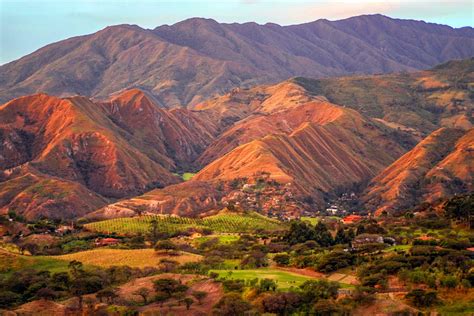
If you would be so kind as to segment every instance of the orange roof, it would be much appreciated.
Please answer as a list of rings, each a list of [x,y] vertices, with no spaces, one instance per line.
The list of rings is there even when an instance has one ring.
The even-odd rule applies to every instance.
[[[363,217],[359,215],[349,215],[343,218],[343,222],[353,222],[360,221]]]

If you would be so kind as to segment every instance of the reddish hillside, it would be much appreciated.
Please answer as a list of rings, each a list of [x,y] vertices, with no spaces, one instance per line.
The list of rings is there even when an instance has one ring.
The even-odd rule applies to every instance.
[[[167,185],[178,181],[165,167],[152,160],[131,144],[121,135],[115,126],[97,106],[86,98],[80,97],[61,99],[45,95],[35,95],[16,99],[0,107],[0,127],[6,140],[2,144],[3,159],[0,168],[5,169],[29,162],[41,172],[81,183],[99,194],[115,197],[138,193],[154,185]],[[19,159],[19,153],[28,148]]]
[[[320,192],[330,192],[337,188],[351,185],[369,179],[393,161],[405,151],[397,142],[384,134],[384,128],[365,119],[356,112],[327,103],[313,102],[289,110],[247,120],[243,123],[237,125],[229,131],[242,131],[231,134],[226,133],[206,150],[207,155],[211,149],[219,150],[214,156],[223,156],[206,166],[194,179],[211,181],[220,180],[229,181],[235,178],[253,178],[261,172],[269,173],[271,178],[282,183],[292,182],[306,195],[320,195]],[[225,150],[242,144],[226,154]],[[234,142],[227,142],[230,137]]]
[[[99,196],[119,198],[139,194],[149,189],[179,182],[178,178],[170,171],[188,170],[194,166],[197,157],[213,139],[217,128],[201,113],[194,113],[186,109],[162,110],[139,90],[131,90],[114,97],[110,101],[97,104],[83,97],[58,98],[42,94],[19,98],[0,106],[0,171],[5,171],[1,191],[10,198],[1,200],[1,207],[15,208],[31,217],[47,213],[52,217],[54,212],[59,216],[82,215],[104,204],[105,200]],[[43,181],[48,181],[43,197],[52,196],[48,203],[24,194],[19,188],[13,189],[12,183],[22,183],[21,188],[25,189],[30,186],[43,186]],[[75,193],[62,200],[53,197],[64,196],[60,191],[69,188]],[[32,175],[22,169],[28,165],[39,172]],[[91,201],[78,199],[89,194],[94,195]],[[62,210],[53,203],[68,205]],[[23,178],[15,179],[18,174]],[[88,189],[100,195],[95,195]]]
[[[474,128],[467,131],[456,129],[442,128],[434,132],[421,142],[413,149],[404,155],[374,178],[366,192],[365,200],[367,206],[378,214],[384,211],[390,212],[408,209],[417,205],[422,202],[434,202],[438,199],[452,195],[474,190]]]
[[[170,169],[181,169],[186,171],[197,167],[194,163],[199,154],[201,154],[217,134],[217,126],[205,113],[195,112],[184,109],[165,110],[157,106],[152,99],[143,92],[137,89],[133,89],[124,92],[111,98],[108,102],[101,103],[109,117],[112,121],[126,132],[131,144],[145,152],[149,157]]]
[[[221,200],[223,193],[216,188],[216,186],[207,182],[195,181],[188,181],[188,182],[172,185],[162,189],[158,189],[150,191],[143,195],[129,199],[110,204],[94,212],[87,215],[87,218],[94,219],[101,219],[133,216],[137,215],[137,210],[159,214],[173,214],[183,216],[196,216],[207,211],[218,210],[222,207]]]
[[[106,204],[108,201],[99,195],[89,190],[79,183],[45,175],[28,168],[28,171],[11,179],[0,183],[0,214],[5,214],[9,211],[13,211],[24,216],[28,219],[33,219],[39,217],[44,217],[55,219],[78,218]]]

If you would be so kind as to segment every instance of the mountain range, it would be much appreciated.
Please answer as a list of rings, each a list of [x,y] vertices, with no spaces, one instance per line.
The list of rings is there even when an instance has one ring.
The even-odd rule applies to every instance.
[[[361,207],[377,213],[403,211],[423,202],[433,202],[457,193],[473,191],[473,164],[474,58],[443,63],[425,71],[315,79],[296,77],[273,84],[233,89],[229,92],[183,108],[164,108],[152,93],[138,89],[127,89],[103,99],[80,96],[57,97],[41,93],[14,99],[0,106],[0,212],[14,211],[29,218],[47,217],[54,218],[103,218],[132,215],[145,211],[156,213],[201,216],[228,206],[256,209],[265,213],[283,212],[297,214],[304,210],[322,208],[342,192],[358,192]],[[198,172],[191,180],[185,182],[177,175],[186,172]]]
[[[429,68],[445,61],[472,57],[474,50],[474,31],[472,27],[456,28],[418,21],[394,19],[380,15],[364,15],[337,21],[319,20],[299,25],[283,26],[271,23],[260,25],[255,23],[233,24],[220,23],[209,19],[193,18],[169,26],[165,25],[152,29],[144,29],[134,25],[121,25],[108,27],[96,33],[72,38],[49,45],[13,62],[0,66],[0,102],[6,102],[17,97],[42,92],[61,97],[80,95],[97,99],[107,99],[110,95],[137,88],[147,93],[158,106],[167,108],[193,106],[216,95],[221,95],[236,87],[249,87],[261,84],[276,83],[295,76],[316,78],[340,76],[350,74],[368,74],[410,71]]]

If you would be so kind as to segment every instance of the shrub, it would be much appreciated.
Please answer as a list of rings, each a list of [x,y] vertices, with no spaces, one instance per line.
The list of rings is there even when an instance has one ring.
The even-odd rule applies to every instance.
[[[438,301],[437,293],[434,291],[426,291],[422,289],[416,289],[409,292],[406,296],[406,298],[410,300],[414,306],[421,307],[429,307],[437,303]]]
[[[273,261],[274,261],[278,264],[277,265],[283,266],[287,266],[290,262],[290,256],[287,254],[278,254],[274,256]]]

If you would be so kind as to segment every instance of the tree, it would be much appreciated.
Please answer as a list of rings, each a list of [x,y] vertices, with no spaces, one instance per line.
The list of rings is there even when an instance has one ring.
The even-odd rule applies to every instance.
[[[244,288],[245,284],[244,280],[235,280],[229,279],[231,280],[224,280],[222,283],[223,287],[226,292],[242,292],[243,288]]]
[[[290,256],[287,254],[278,254],[273,257],[273,261],[274,261],[280,266],[287,266],[290,262]]]
[[[177,247],[172,241],[168,240],[164,240],[157,242],[155,245],[155,249],[156,251],[165,250],[165,251],[176,250],[177,248]]]
[[[53,290],[51,288],[45,287],[43,288],[42,288],[36,292],[36,297],[40,299],[49,300],[53,300],[57,297],[57,293]]]
[[[289,315],[297,310],[299,305],[301,301],[301,297],[296,293],[290,292],[285,293],[277,293],[269,295],[264,297],[262,301],[262,305],[265,312],[274,313],[278,315]]]
[[[133,292],[133,294],[139,296],[143,299],[143,303],[146,305],[148,301],[148,296],[150,295],[150,291],[149,289],[145,287],[142,287]]]
[[[214,307],[214,314],[221,316],[240,316],[244,314],[251,309],[251,305],[247,302],[243,300],[239,294],[235,293],[229,293],[224,295]]]
[[[112,289],[108,288],[110,289],[104,289],[99,291],[96,295],[101,303],[104,298],[106,302],[110,304],[114,302],[114,300],[118,297],[116,289]]]
[[[370,287],[356,286],[356,288],[352,295],[353,300],[358,304],[363,305],[368,305],[372,303],[375,299],[375,289]]]
[[[313,307],[313,312],[311,315],[319,316],[323,316],[340,315],[342,311],[340,306],[338,306],[338,304],[331,300],[324,299],[316,302]]]
[[[187,298],[183,298],[185,299],[183,300],[186,306],[186,309],[189,310],[191,306],[194,302],[195,301],[191,298],[189,297],[185,297]]]
[[[85,271],[83,269],[83,265],[81,262],[74,260],[70,262],[69,261],[68,267],[70,270],[71,275],[75,278],[76,278]]]
[[[474,194],[470,194],[462,196],[455,197],[446,202],[444,209],[445,211],[445,216],[450,219],[454,219],[466,223],[472,228],[472,221],[474,220],[473,216],[474,216],[473,212],[474,208]]]
[[[274,280],[266,278],[260,281],[260,285],[259,287],[261,291],[275,291],[277,287],[277,285]]]
[[[186,285],[182,284],[176,280],[172,279],[158,279],[153,282],[154,284],[154,288],[156,292],[161,292],[166,294],[168,298],[178,295],[179,295],[187,291],[188,287]]]
[[[82,296],[86,294],[93,293],[98,291],[102,288],[103,280],[96,276],[81,275],[80,277],[74,278],[71,282],[70,289],[70,293],[78,298],[80,308],[82,308]]]
[[[349,241],[345,233],[343,228],[338,228],[334,241],[337,244],[345,244],[349,242]]]
[[[141,296],[141,297],[143,300],[143,304],[145,304],[145,306],[148,302],[148,296],[150,295],[150,291],[149,289],[145,287],[142,287],[133,292],[134,295]]]
[[[150,229],[149,227],[151,242],[152,240],[153,244],[157,244],[156,243],[159,237],[158,222],[156,219],[152,219],[150,222]]]
[[[306,303],[310,304],[315,302],[321,299],[336,299],[338,294],[339,284],[336,282],[328,281],[324,279],[319,280],[314,280],[316,281],[310,280],[306,281],[299,287],[302,291],[303,298]]]
[[[291,246],[292,245],[300,243],[303,243],[308,240],[314,240],[315,237],[313,227],[309,224],[305,222],[299,221],[291,221],[290,228],[287,233],[284,237],[284,240],[288,242]]]
[[[334,243],[332,236],[327,227],[324,223],[320,221],[316,225],[314,229],[315,238],[314,240],[319,244],[324,247],[327,247],[333,245]]]
[[[438,300],[437,293],[434,291],[426,291],[422,289],[415,289],[408,293],[405,297],[411,301],[414,306],[419,307],[429,307],[435,304]]]
[[[171,297],[166,293],[164,292],[157,292],[154,298],[154,300],[160,304],[160,307],[163,307],[163,303]]]
[[[241,262],[241,266],[245,267],[258,268],[268,266],[268,260],[267,255],[263,252],[259,250],[254,250],[244,257],[244,258]]]
[[[177,268],[179,265],[179,263],[177,261],[171,260],[165,258],[160,260],[159,268],[160,272],[168,273],[170,272],[174,272]]]
[[[350,253],[342,251],[332,251],[324,255],[319,262],[316,267],[318,271],[325,272],[331,272],[351,265],[354,261],[355,257]]]
[[[1,290],[0,293],[0,308],[6,308],[11,306],[15,304],[20,301],[21,298],[20,295],[14,292],[7,290]]]
[[[207,297],[208,293],[203,291],[193,291],[192,294],[198,301],[200,306],[202,304],[202,300],[206,297]]]

